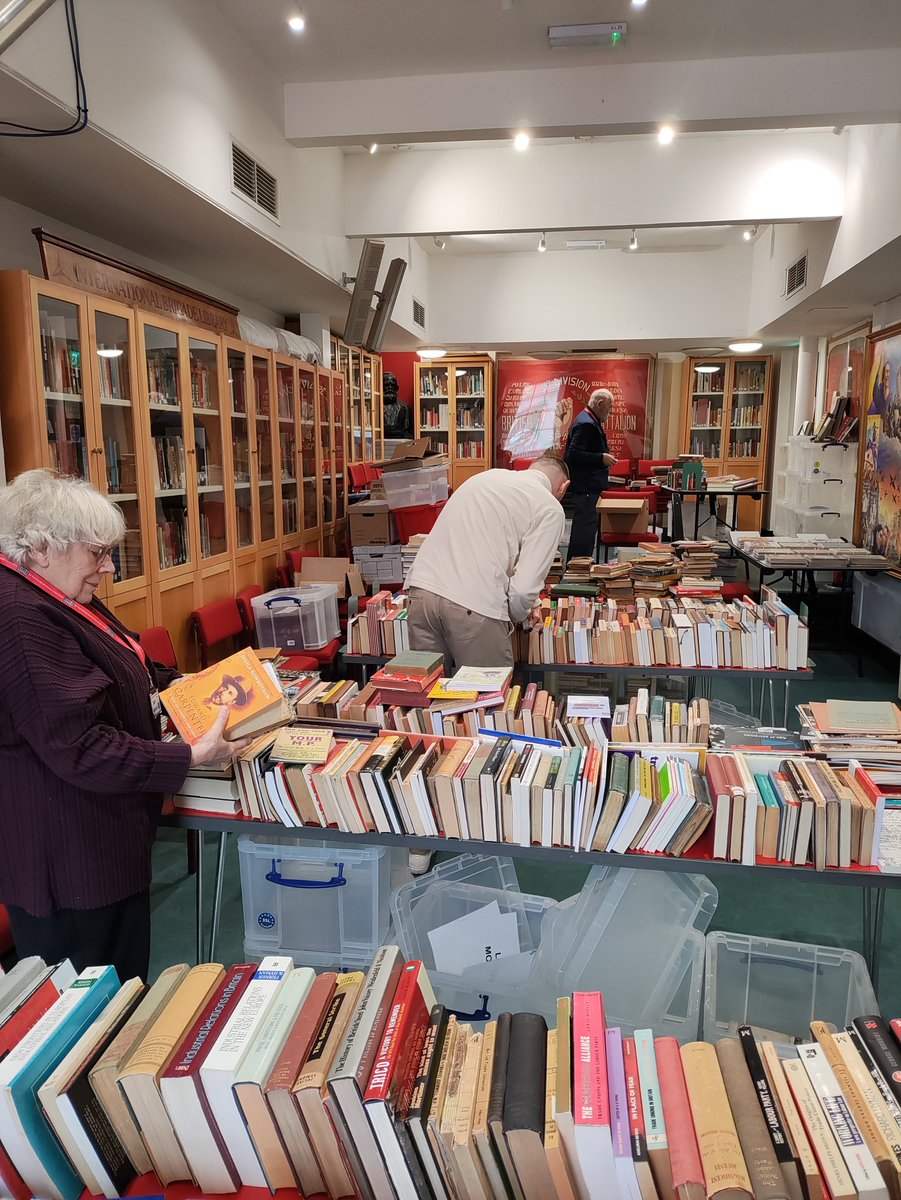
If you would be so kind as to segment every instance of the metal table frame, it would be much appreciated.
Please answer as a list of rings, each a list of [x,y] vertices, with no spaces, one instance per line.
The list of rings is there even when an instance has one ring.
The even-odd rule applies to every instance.
[[[357,845],[373,845],[504,856],[573,865],[622,867],[740,878],[749,881],[764,876],[775,880],[861,888],[863,900],[863,951],[875,990],[878,985],[886,890],[901,888],[901,876],[874,871],[830,869],[818,872],[812,868],[783,865],[749,866],[716,860],[629,853],[625,855],[506,843],[381,834],[359,835],[316,826],[286,827],[276,823],[239,818],[227,818],[190,813],[165,814],[161,822],[165,826],[199,831],[200,851],[196,881],[196,961],[214,961],[219,930],[228,833],[265,833],[276,838],[280,836]],[[208,953],[204,951],[204,882],[203,841],[205,832],[217,834],[218,842]]]
[[[710,500],[710,516],[716,516],[715,501],[720,498],[732,499],[732,509],[731,522],[725,522],[733,530],[738,529],[737,518],[738,502],[743,497],[759,501],[770,494],[768,489],[750,489],[735,491],[709,491],[705,489],[676,489],[661,484],[661,490],[670,496],[675,506],[678,500],[679,525],[683,529],[676,537],[675,520],[674,521],[673,540],[680,540],[684,535],[684,524],[682,520],[682,502],[687,497],[706,498]],[[698,539],[701,506],[699,502],[695,507],[694,540]],[[705,523],[710,518],[705,518]]]

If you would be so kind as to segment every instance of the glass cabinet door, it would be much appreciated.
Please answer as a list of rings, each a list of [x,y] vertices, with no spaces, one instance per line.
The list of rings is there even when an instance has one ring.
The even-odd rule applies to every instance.
[[[180,400],[179,357],[178,334],[146,323],[143,328],[149,397],[150,455],[150,475],[154,489],[158,562],[162,571],[190,563],[193,559],[188,514],[184,420]]]
[[[417,367],[419,384],[418,393],[418,410],[416,414],[417,435],[429,438],[430,448],[437,453],[449,453],[449,401],[450,390],[448,384],[448,365],[437,366]]]
[[[335,516],[338,521],[346,515],[346,486],[345,482],[346,436],[344,376],[337,372],[332,381],[333,436],[334,440],[333,462],[335,485]]]
[[[351,425],[352,455],[354,461],[366,461],[362,400],[362,374],[361,363],[362,351],[351,347],[349,352],[350,370],[350,419]]]
[[[278,404],[278,427],[281,488],[281,515],[283,536],[291,536],[299,531],[297,464],[297,409],[295,379],[295,369],[293,364],[276,362],[276,377]]]
[[[207,559],[228,552],[228,538],[225,485],[224,442],[219,391],[217,344],[190,336],[188,343],[197,491],[201,559]]]
[[[58,473],[89,479],[89,469],[82,361],[83,336],[79,307],[74,303],[39,294],[37,300],[43,375],[49,466]]]
[[[384,458],[384,425],[383,402],[383,370],[381,358],[374,356],[372,360],[373,400],[374,442],[374,457],[377,462]]]
[[[252,433],[249,425],[247,368],[245,354],[236,348],[228,347],[227,355],[233,465],[233,478],[235,495],[236,529],[237,549],[253,547],[254,542],[253,490],[251,484],[251,441]]]
[[[364,458],[368,461],[372,461],[376,458],[374,430],[373,377],[372,360],[369,355],[362,355],[362,382],[364,441]]]
[[[122,511],[127,531],[113,554],[115,569],[114,584],[142,577],[145,571],[141,529],[140,494],[141,490],[130,353],[131,329],[129,320],[122,316],[96,310],[93,320],[96,349],[96,363],[104,470],[104,490]]]
[[[316,406],[317,400],[315,371],[312,367],[299,366],[298,373],[300,435],[300,463],[303,505],[303,527],[305,531],[318,529],[320,521],[317,480]]]
[[[332,478],[331,402],[332,382],[330,373],[321,369],[318,373],[318,431],[320,455],[320,470],[322,489],[322,521],[325,526],[330,525],[334,518]]]
[[[767,382],[767,359],[733,359],[732,370],[728,457],[732,459],[756,459],[760,457],[763,438],[764,410]]]
[[[720,460],[723,454],[723,434],[726,378],[726,365],[724,361],[694,361],[690,363],[689,433],[687,451],[694,454],[700,454],[710,460]]]
[[[257,483],[260,512],[260,537],[263,542],[272,540],[277,536],[272,415],[269,364],[268,359],[254,355],[252,359],[257,473]]]
[[[464,365],[455,368],[454,382],[455,458],[459,460],[485,460],[486,419],[486,382],[484,365]]]

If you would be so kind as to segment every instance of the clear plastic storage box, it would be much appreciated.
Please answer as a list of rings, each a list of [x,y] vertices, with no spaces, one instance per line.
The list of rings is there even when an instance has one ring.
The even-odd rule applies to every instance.
[[[258,646],[276,647],[295,652],[305,649],[321,649],[340,634],[337,601],[337,587],[332,584],[311,583],[271,591],[252,599]]]
[[[296,964],[324,968],[366,969],[387,935],[390,923],[391,852],[387,847],[334,845],[297,839],[276,842],[254,835],[241,835],[238,846],[245,930],[245,951],[250,958],[276,954],[292,955]]]
[[[393,510],[412,506],[427,505],[447,500],[449,491],[448,486],[448,464],[397,471],[387,471],[383,473],[382,479],[389,508]]]
[[[703,1039],[712,1042],[737,1034],[737,1027],[744,1023],[765,1031],[762,1035],[774,1042],[781,1053],[793,1053],[792,1038],[810,1038],[809,1023],[816,1018],[843,1029],[853,1018],[879,1012],[876,997],[862,955],[844,949],[758,937],[719,930],[707,935]]]

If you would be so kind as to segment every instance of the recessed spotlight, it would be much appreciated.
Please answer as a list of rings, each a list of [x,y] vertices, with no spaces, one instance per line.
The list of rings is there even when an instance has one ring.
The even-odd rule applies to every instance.
[[[305,19],[301,11],[299,9],[288,18],[288,25],[291,31],[298,35],[305,30]]]
[[[369,147],[369,151],[370,155],[374,155],[378,151],[379,147],[378,143],[373,142]]]
[[[658,142],[662,145],[667,145],[671,143],[675,136],[675,132],[671,125],[665,124],[658,129]]]
[[[423,359],[439,359],[444,357],[447,353],[446,349],[431,347],[424,347],[417,351],[418,356]]]
[[[515,134],[513,142],[514,147],[516,150],[521,152],[526,150],[530,143],[530,135],[524,131],[520,131]]]
[[[543,232],[540,237],[537,249],[538,249],[538,252],[545,252],[547,248],[546,245],[546,238]]]
[[[631,237],[628,248],[631,251],[637,251],[639,247],[637,229],[632,229]]]
[[[763,344],[761,341],[747,340],[749,341],[737,341],[728,344],[729,350],[736,354],[753,353],[761,349]]]

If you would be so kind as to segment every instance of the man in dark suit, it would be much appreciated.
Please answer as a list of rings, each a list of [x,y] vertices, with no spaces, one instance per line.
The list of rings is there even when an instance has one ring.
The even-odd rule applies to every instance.
[[[593,555],[597,531],[597,502],[601,493],[608,486],[609,468],[616,460],[616,456],[611,454],[603,424],[611,412],[614,400],[612,393],[602,387],[592,392],[586,407],[571,425],[563,457],[570,472],[573,513],[567,558]]]

